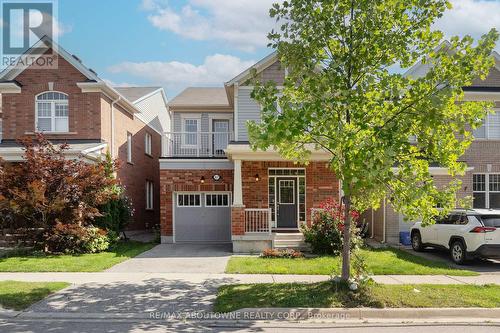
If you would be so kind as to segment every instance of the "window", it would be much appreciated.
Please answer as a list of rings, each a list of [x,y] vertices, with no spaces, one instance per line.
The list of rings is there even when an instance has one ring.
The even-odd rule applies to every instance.
[[[36,130],[43,132],[69,132],[69,120],[68,99],[68,95],[58,92],[46,92],[36,96]]]
[[[185,132],[183,136],[183,145],[196,146],[198,145],[198,119],[184,119],[184,132]]]
[[[148,210],[152,210],[153,208],[154,189],[154,183],[150,181],[146,181],[146,209]]]
[[[473,208],[500,208],[500,174],[473,174]]]
[[[127,161],[128,163],[132,163],[132,135],[131,133],[127,133]]]
[[[474,138],[496,140],[500,139],[500,114],[499,109],[496,109],[497,112],[487,115],[483,122],[482,126],[473,131]]]
[[[229,194],[224,193],[222,194],[206,194],[205,199],[206,197],[206,204],[205,202],[206,207],[228,207],[229,205]]]
[[[180,207],[200,207],[201,205],[201,195],[199,194],[178,194],[177,206]]]
[[[152,138],[151,134],[147,133],[145,135],[145,154],[150,155],[152,155]]]

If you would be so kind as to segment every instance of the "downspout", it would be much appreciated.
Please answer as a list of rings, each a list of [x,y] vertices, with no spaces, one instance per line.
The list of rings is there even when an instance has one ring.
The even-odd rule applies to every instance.
[[[385,243],[386,243],[386,199],[384,196],[383,203],[383,235],[382,242]]]
[[[119,102],[121,100],[121,96],[117,96],[119,97],[115,100],[112,100],[111,105],[110,115],[111,119],[111,140],[110,144],[111,156],[113,160],[115,157],[114,145],[115,137],[114,112],[114,108],[115,104]]]

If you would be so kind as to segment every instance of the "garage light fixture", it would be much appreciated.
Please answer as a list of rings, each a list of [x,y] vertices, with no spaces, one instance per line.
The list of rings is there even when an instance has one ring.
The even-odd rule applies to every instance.
[[[201,184],[204,184],[205,182],[205,178],[203,175],[200,180]]]
[[[260,179],[259,174],[256,174],[255,177],[255,181],[258,182],[259,182]]]

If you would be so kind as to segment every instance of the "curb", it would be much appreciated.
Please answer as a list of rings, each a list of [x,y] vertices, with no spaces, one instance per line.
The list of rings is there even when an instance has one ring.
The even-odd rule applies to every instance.
[[[268,322],[272,321],[289,322],[305,321],[318,322],[366,322],[429,321],[444,322],[448,321],[459,322],[468,322],[477,321],[493,323],[500,323],[500,308],[390,308],[384,309],[362,308],[245,308],[228,313],[220,314],[205,312],[183,314],[183,313],[152,312],[134,313],[90,313],[68,312],[45,312],[13,311],[5,310],[0,312],[0,319],[52,319],[123,320],[180,321],[201,321],[206,323],[210,322],[215,324],[242,323],[250,321],[254,322],[258,321]],[[467,317],[463,317],[466,312]]]

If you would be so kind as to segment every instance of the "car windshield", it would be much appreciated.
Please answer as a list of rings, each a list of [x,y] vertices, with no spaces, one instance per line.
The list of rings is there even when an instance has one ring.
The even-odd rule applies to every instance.
[[[500,215],[483,215],[482,214],[481,219],[483,223],[486,227],[493,227],[500,228]]]

